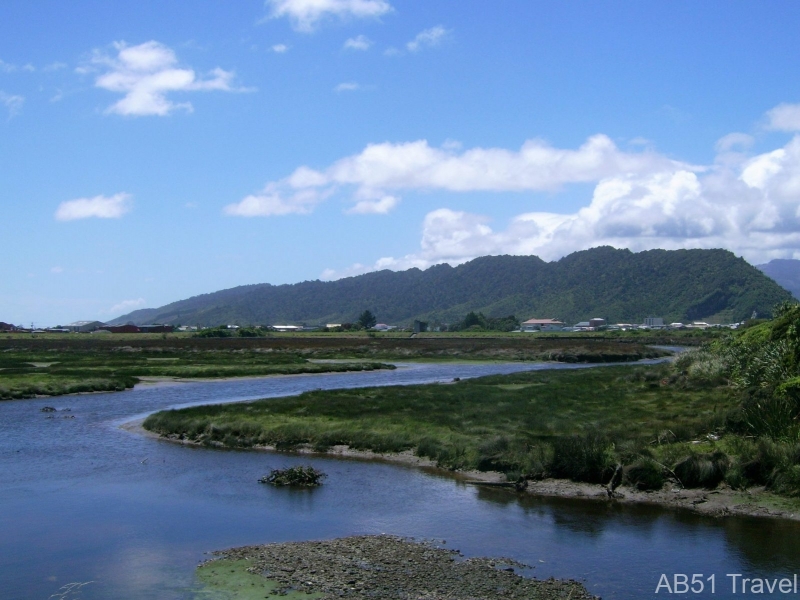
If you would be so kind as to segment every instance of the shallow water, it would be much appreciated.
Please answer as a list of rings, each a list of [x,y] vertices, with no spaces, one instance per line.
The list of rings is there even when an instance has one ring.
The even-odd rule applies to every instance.
[[[193,599],[195,565],[211,550],[240,545],[382,532],[442,540],[468,555],[507,556],[533,565],[532,575],[583,579],[590,590],[606,598],[644,598],[653,596],[661,574],[692,573],[717,576],[715,594],[688,594],[693,597],[751,597],[732,593],[729,573],[742,573],[746,577],[791,577],[800,570],[800,524],[738,518],[715,520],[681,512],[580,501],[535,499],[466,485],[444,475],[382,463],[249,451],[225,451],[186,447],[147,438],[118,428],[121,423],[165,407],[293,394],[310,389],[440,381],[533,368],[519,364],[414,364],[392,371],[139,386],[128,392],[0,403],[0,598],[47,598],[68,582],[90,582],[75,597],[90,599]],[[328,473],[327,484],[315,490],[295,491],[260,485],[255,480],[270,469],[308,462]],[[59,408],[55,414],[39,412],[44,405]],[[669,596],[663,587],[657,597]]]

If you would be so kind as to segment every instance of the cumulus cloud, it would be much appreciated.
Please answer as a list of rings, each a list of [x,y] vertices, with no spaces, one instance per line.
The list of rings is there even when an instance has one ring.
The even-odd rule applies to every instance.
[[[142,307],[146,304],[145,300],[141,297],[136,299],[124,300],[111,307],[107,312],[109,314],[125,314]]]
[[[0,103],[7,109],[9,120],[20,113],[24,104],[25,98],[20,95],[7,94],[6,92],[0,91]]]
[[[774,130],[794,132],[792,131],[800,131],[800,104],[792,104],[784,103],[775,107],[767,112],[768,128]]]
[[[781,148],[740,161],[737,165],[722,163],[704,170],[691,170],[677,163],[671,168],[658,168],[650,172],[621,172],[603,178],[596,184],[590,201],[574,213],[528,212],[515,217],[504,227],[494,229],[488,216],[442,208],[428,213],[424,219],[419,251],[401,257],[385,257],[370,265],[354,265],[341,271],[326,270],[323,277],[330,279],[381,269],[423,268],[442,262],[458,264],[479,256],[496,254],[537,255],[547,260],[554,260],[577,250],[606,245],[638,251],[656,248],[726,248],[757,264],[781,257],[800,257],[800,134]]]
[[[109,197],[101,195],[90,198],[82,198],[61,202],[54,216],[58,221],[69,221],[88,218],[119,218],[131,210],[132,196],[126,193],[119,193]]]
[[[346,49],[361,51],[365,51],[369,49],[372,44],[372,41],[364,35],[360,35],[346,40],[343,47]]]
[[[290,20],[294,29],[307,33],[314,31],[323,20],[332,17],[341,19],[354,18],[375,18],[385,15],[393,10],[391,4],[385,0],[266,0],[266,4],[270,11],[270,18],[280,18],[285,17]]]
[[[404,190],[440,190],[454,192],[489,191],[529,191],[556,190],[565,183],[593,182],[617,173],[638,173],[671,168],[677,163],[650,151],[629,153],[620,150],[606,135],[595,135],[577,149],[558,149],[540,140],[529,140],[517,151],[498,148],[473,148],[462,151],[458,145],[448,142],[440,148],[433,147],[425,140],[402,143],[369,144],[361,153],[338,160],[326,169],[319,171],[303,166],[287,178],[267,183],[264,194],[249,196],[236,205],[226,207],[226,214],[242,216],[267,216],[311,211],[320,202],[340,189],[351,190],[355,202],[375,202],[389,196],[399,199],[397,193]],[[270,206],[269,210],[254,210],[254,198],[259,198],[258,206]]]
[[[117,53],[114,57],[96,50],[89,65],[81,68],[80,73],[99,69],[103,71],[95,80],[95,86],[124,96],[108,108],[105,112],[128,116],[146,116],[150,115],[165,116],[178,109],[194,110],[190,102],[174,102],[167,97],[171,94],[204,91],[246,91],[233,86],[234,73],[220,68],[213,69],[207,77],[199,77],[192,69],[179,67],[177,58],[173,50],[157,41],[150,41],[134,46],[129,46],[124,41],[112,44]]]
[[[405,45],[409,52],[417,52],[425,48],[434,47],[440,44],[451,32],[440,25],[424,30],[415,36],[416,37]]]
[[[288,50],[288,46],[284,44],[276,44],[271,47],[271,49],[273,52],[281,54],[287,52]]]

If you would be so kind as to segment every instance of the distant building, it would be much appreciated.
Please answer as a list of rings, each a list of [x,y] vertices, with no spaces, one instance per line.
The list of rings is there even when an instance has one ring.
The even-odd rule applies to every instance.
[[[140,333],[168,333],[173,332],[175,328],[171,325],[155,324],[145,325],[139,327]]]
[[[104,323],[97,321],[76,321],[78,322],[71,323],[65,326],[65,328],[72,332],[79,332],[83,333],[87,332],[91,332],[106,326]]]
[[[561,331],[565,326],[564,322],[554,319],[537,319],[533,318],[522,323],[520,328],[522,332],[551,331]]]
[[[127,325],[115,326],[104,326],[100,328],[111,333],[139,333],[141,329],[137,326],[132,324],[125,324]]]
[[[329,323],[324,326],[328,329],[333,329],[342,327],[342,325],[341,323],[337,324],[333,323]]]
[[[297,332],[303,330],[303,326],[287,325],[272,325],[271,328],[278,332]]]
[[[602,318],[591,318],[589,321],[589,326],[596,329],[600,327],[604,327],[606,324],[606,320]]]
[[[426,332],[428,329],[428,323],[423,321],[415,320],[413,323],[413,332],[416,333]]]
[[[646,317],[644,320],[644,325],[653,328],[660,328],[664,327],[664,323],[663,318],[659,317]]]

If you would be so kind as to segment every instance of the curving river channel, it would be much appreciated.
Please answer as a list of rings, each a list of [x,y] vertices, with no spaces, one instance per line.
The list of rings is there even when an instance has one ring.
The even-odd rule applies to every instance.
[[[295,394],[311,389],[421,383],[539,368],[577,368],[565,365],[515,364],[405,364],[391,371],[136,386],[131,392],[0,402],[0,599],[46,599],[67,584],[91,582],[67,598],[102,599],[192,599],[197,594],[193,568],[213,550],[239,545],[380,533],[438,539],[468,555],[511,557],[534,566],[530,574],[539,577],[567,577],[583,580],[591,591],[605,598],[634,599],[669,596],[665,587],[655,594],[662,572],[673,582],[676,574],[704,574],[705,592],[680,597],[709,598],[770,597],[769,592],[755,596],[732,593],[730,573],[745,577],[790,578],[800,571],[800,523],[740,518],[713,519],[654,508],[624,507],[595,502],[539,499],[468,486],[445,475],[390,464],[260,452],[225,451],[186,447],[147,438],[119,428],[121,424],[161,408]],[[299,463],[312,463],[330,475],[322,489],[296,492],[255,483],[267,470]],[[60,409],[54,414],[39,411],[45,405]],[[773,597],[799,596],[793,591],[782,595],[776,587]],[[706,578],[716,576],[713,595]]]

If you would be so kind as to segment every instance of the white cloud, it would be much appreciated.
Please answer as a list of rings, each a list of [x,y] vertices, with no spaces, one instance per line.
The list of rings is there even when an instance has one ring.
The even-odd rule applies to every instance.
[[[358,202],[351,208],[347,212],[351,214],[386,214],[396,207],[400,200],[393,196],[383,196],[382,198],[375,200],[364,199]]]
[[[17,115],[21,112],[25,99],[22,95],[13,95],[0,91],[0,102],[7,110],[9,119]]]
[[[168,98],[168,94],[202,91],[246,91],[232,86],[234,73],[218,68],[213,69],[207,78],[199,78],[193,69],[178,67],[178,60],[173,50],[157,41],[151,41],[130,47],[124,42],[116,42],[114,46],[118,56],[112,57],[97,51],[93,55],[90,67],[84,67],[83,72],[96,68],[105,70],[95,81],[96,87],[123,94],[123,98],[108,108],[105,112],[129,116],[167,115],[177,109],[192,110],[192,105],[188,102],[175,103]]]
[[[250,217],[283,216],[291,214],[309,214],[317,204],[325,199],[324,195],[313,189],[302,189],[286,196],[278,189],[286,185],[268,184],[260,193],[248,196],[238,203],[228,205],[224,209],[224,213],[231,216]]]
[[[573,213],[529,212],[518,215],[501,227],[494,227],[488,216],[442,208],[428,213],[422,224],[422,235],[418,251],[399,257],[383,257],[371,265],[357,264],[339,271],[328,269],[322,275],[329,279],[382,269],[424,268],[442,262],[458,264],[479,256],[495,254],[537,255],[547,260],[554,260],[574,251],[605,245],[638,251],[656,248],[726,248],[756,264],[776,258],[800,257],[800,134],[782,147],[735,162],[718,161],[704,169],[693,169],[679,163],[652,163],[652,168],[635,171],[620,170],[599,179],[587,204]],[[734,145],[747,144],[747,137],[733,137],[717,145],[724,154]]]
[[[141,297],[136,299],[124,300],[111,307],[107,312],[109,314],[125,314],[143,306],[146,304],[145,300]]]
[[[718,153],[724,153],[738,148],[745,150],[751,147],[755,141],[752,135],[736,132],[725,135],[716,142],[715,148]]]
[[[368,38],[364,35],[360,35],[346,40],[343,47],[346,49],[361,51],[365,51],[369,49],[373,42]]]
[[[271,47],[271,49],[273,52],[281,54],[287,52],[288,50],[288,46],[284,44],[276,44]]]
[[[358,83],[354,82],[344,82],[337,85],[333,90],[338,93],[345,91],[357,91],[362,88]]]
[[[440,25],[422,31],[411,41],[406,44],[406,48],[411,52],[417,52],[428,47],[434,47],[440,44],[451,32]]]
[[[540,140],[529,140],[517,151],[495,148],[474,148],[461,151],[459,146],[449,142],[439,148],[431,147],[426,140],[394,144],[389,142],[369,145],[361,153],[341,159],[321,172],[304,166],[285,179],[268,183],[261,195],[248,197],[237,205],[226,206],[226,213],[241,216],[264,216],[280,214],[311,212],[315,205],[342,188],[352,189],[354,199],[358,202],[366,200],[374,202],[403,190],[441,190],[453,192],[488,191],[528,191],[557,190],[563,183],[592,182],[617,173],[638,173],[674,167],[677,163],[650,151],[631,153],[620,151],[606,135],[595,135],[576,150],[555,148]],[[269,210],[255,210],[254,198],[259,198],[258,206],[268,206]],[[302,203],[294,200],[297,196],[303,198]],[[240,205],[242,210],[232,208]]]
[[[352,18],[376,18],[393,11],[392,5],[386,0],[266,0],[266,5],[271,9],[270,18],[278,18],[285,17],[289,18],[294,28],[299,31],[308,33],[314,31],[321,21],[329,17],[336,17],[341,19]]]
[[[11,64],[6,62],[1,59],[0,60],[0,72],[5,72],[7,73],[16,71],[17,69],[16,65]]]
[[[58,221],[68,221],[89,218],[119,218],[131,210],[132,195],[124,193],[119,193],[109,197],[101,195],[90,198],[81,198],[63,202],[59,206],[54,216]]]
[[[50,269],[50,271],[51,273],[56,274],[60,274],[64,272],[64,269],[60,266],[55,266]]]
[[[784,103],[775,107],[767,112],[768,125],[768,129],[784,131],[800,131],[800,104],[792,104]]]

